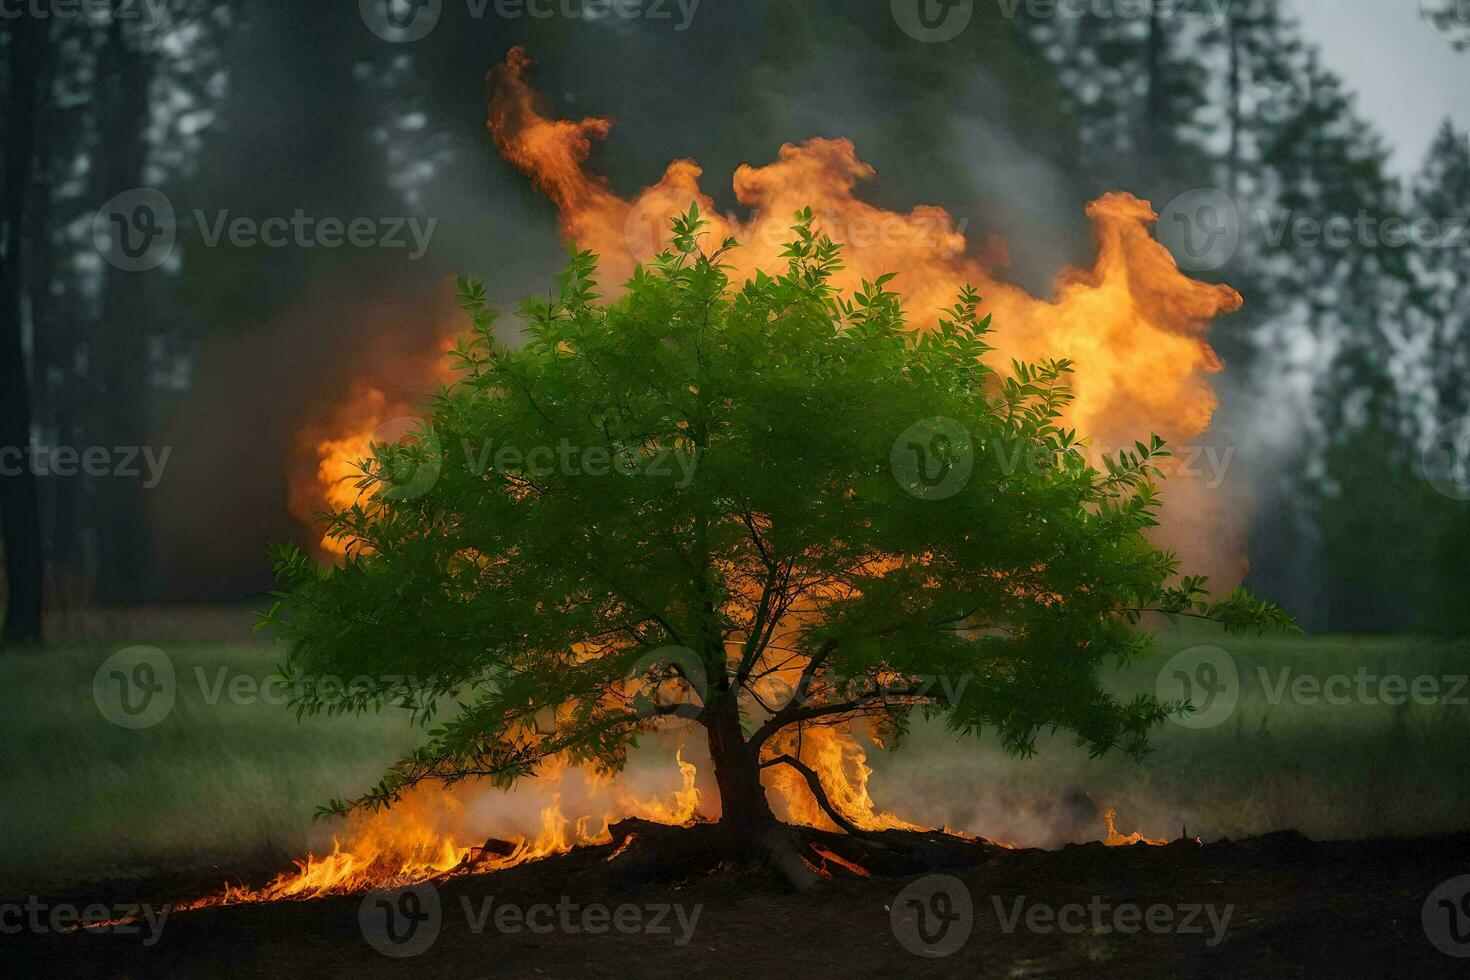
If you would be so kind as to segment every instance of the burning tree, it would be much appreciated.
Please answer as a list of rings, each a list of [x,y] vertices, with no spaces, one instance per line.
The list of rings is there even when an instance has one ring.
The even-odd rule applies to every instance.
[[[276,553],[281,590],[267,620],[289,644],[287,671],[301,674],[298,711],[366,711],[397,704],[431,727],[426,740],[362,797],[330,804],[329,813],[390,806],[415,784],[482,778],[507,787],[555,758],[616,772],[640,737],[669,722],[703,729],[720,795],[720,825],[731,852],[794,867],[792,837],[769,807],[762,774],[784,766],[798,774],[835,825],[857,832],[803,754],[804,740],[861,725],[881,742],[898,745],[917,711],[966,736],[995,732],[1013,752],[1027,753],[1043,729],[1067,729],[1094,751],[1143,752],[1149,730],[1185,705],[1142,696],[1120,702],[1099,687],[1098,668],[1145,653],[1151,638],[1138,624],[1147,611],[1212,619],[1232,629],[1288,625],[1285,613],[1241,590],[1211,602],[1201,577],[1180,577],[1176,557],[1150,544],[1164,444],[1156,437],[1093,465],[1064,419],[1073,365],[1064,359],[990,367],[979,295],[967,287],[931,330],[912,329],[886,275],[845,296],[832,283],[842,250],[799,213],[781,275],[759,273],[734,289],[723,261],[734,240],[705,255],[697,207],[674,221],[673,247],[635,271],[621,300],[597,303],[594,254],[576,251],[555,300],[524,303],[525,344],[499,343],[481,284],[460,280],[461,301],[475,328],[451,353],[459,378],[439,393],[415,441],[377,445],[363,468],[360,502],[329,516],[329,533],[349,544],[341,566],[323,568],[290,546]]]

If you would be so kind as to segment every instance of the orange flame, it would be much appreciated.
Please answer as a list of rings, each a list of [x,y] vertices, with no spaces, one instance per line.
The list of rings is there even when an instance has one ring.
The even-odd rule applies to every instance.
[[[924,829],[885,811],[878,810],[868,791],[868,782],[873,770],[866,763],[866,752],[849,733],[835,728],[823,727],[806,730],[799,735],[784,733],[776,738],[772,754],[787,753],[797,757],[817,773],[833,807],[860,829],[877,831],[891,829],[917,830]],[[763,772],[763,784],[776,794],[777,816],[792,822],[830,830],[837,829],[817,803],[803,777],[789,766],[773,766]]]
[[[362,349],[352,352],[340,368],[351,378],[346,391],[323,390],[321,403],[295,435],[288,475],[287,509],[305,525],[316,528],[321,512],[348,508],[362,500],[356,484],[362,478],[361,461],[372,457],[372,443],[400,441],[412,432],[414,422],[423,415],[422,406],[436,386],[454,379],[447,353],[466,326],[463,314],[455,308],[453,282],[442,282],[424,314],[432,325],[432,340],[423,337],[423,331],[407,330],[396,336],[394,318],[377,311],[363,317],[363,328],[369,339]],[[320,559],[339,558],[346,552],[346,542],[323,536],[315,549]]]
[[[858,184],[876,175],[848,139],[814,139],[780,146],[777,161],[763,166],[741,165],[733,175],[733,190],[750,217],[722,216],[698,184],[702,169],[690,158],[673,161],[657,182],[626,199],[586,166],[594,141],[605,138],[613,127],[610,119],[556,120],[543,115],[526,75],[532,62],[518,46],[490,74],[489,128],[500,153],[556,205],[562,237],[599,254],[600,292],[613,296],[635,267],[670,244],[669,218],[695,202],[709,223],[708,243],[733,237],[743,246],[727,254],[735,281],[785,265],[781,256],[794,212],[812,207],[816,229],[845,244],[844,266],[834,283],[848,290],[888,272],[920,327],[931,324],[967,282],[977,286],[995,320],[991,340],[1000,359],[1070,358],[1077,366],[1068,423],[1094,440],[1094,450],[1113,452],[1154,431],[1174,445],[1188,445],[1206,430],[1219,400],[1207,380],[1223,365],[1203,335],[1211,319],[1239,308],[1242,297],[1231,287],[1189,279],[1148,230],[1157,217],[1148,203],[1125,193],[1109,193],[1086,207],[1099,248],[1092,268],[1061,271],[1051,300],[1037,298],[999,277],[1008,261],[1003,245],[993,239],[975,256],[954,218],[941,208],[921,204],[904,213],[873,206],[854,195]],[[1190,564],[1231,586],[1244,576],[1243,521],[1187,480],[1171,481],[1163,543],[1180,551]]]
[[[631,816],[681,826],[694,820],[701,800],[696,785],[696,767],[675,751],[683,786],[665,796],[639,797],[622,786],[612,786],[612,799],[597,817],[588,814],[574,820],[563,814],[562,793],[555,793],[539,814],[537,833],[493,841],[469,836],[475,821],[470,805],[475,790],[462,784],[452,789],[433,788],[413,791],[391,809],[355,818],[347,844],[334,839],[332,852],[320,857],[310,855],[259,889],[228,883],[218,892],[180,907],[184,909],[281,900],[300,900],[361,891],[392,888],[469,871],[484,872],[500,870],[570,851],[574,846],[611,843],[610,823]],[[564,770],[554,768],[543,775],[553,784],[559,783]],[[595,797],[604,782],[589,778],[590,795]],[[619,855],[629,842],[625,841],[609,860]]]
[[[1069,357],[1078,365],[1068,423],[1094,439],[1097,451],[1110,451],[1152,431],[1185,446],[1206,431],[1218,402],[1207,378],[1223,366],[1203,334],[1213,318],[1238,309],[1242,299],[1232,288],[1189,280],[1149,232],[1157,217],[1149,204],[1126,193],[1108,194],[1087,206],[1099,250],[1092,267],[1062,270],[1050,299],[1038,299],[1001,277],[1008,263],[1003,245],[993,238],[974,251],[953,216],[939,207],[919,205],[904,213],[869,205],[854,194],[858,184],[875,176],[848,139],[816,139],[781,146],[775,163],[740,166],[733,176],[734,195],[750,216],[721,215],[699,185],[702,169],[690,158],[672,161],[658,181],[626,199],[586,166],[595,141],[609,136],[610,119],[557,120],[542,113],[526,77],[531,62],[518,46],[492,71],[488,123],[499,152],[555,204],[563,237],[600,254],[600,291],[613,296],[638,264],[668,246],[669,218],[697,201],[714,243],[733,236],[744,246],[728,254],[737,281],[759,269],[783,268],[782,250],[794,212],[811,206],[816,227],[847,246],[836,285],[850,289],[890,271],[920,329],[930,324],[966,282],[976,285],[995,320],[991,340],[1001,358]],[[348,841],[258,889],[231,885],[195,905],[297,898],[384,887],[474,870],[495,870],[565,851],[579,844],[605,842],[614,816],[637,816],[681,825],[700,810],[695,767],[679,757],[683,788],[666,798],[640,799],[618,783],[582,776],[611,793],[612,803],[597,817],[566,818],[558,795],[541,811],[539,830],[487,848],[467,835],[463,787],[411,794],[390,811],[356,821]],[[415,405],[448,373],[443,359],[376,365],[328,412],[301,431],[290,508],[300,517],[358,501],[355,484],[377,428],[390,417],[415,415]],[[1244,515],[1227,513],[1197,482],[1171,480],[1160,543],[1181,551],[1190,563],[1233,585],[1243,574]],[[919,828],[876,807],[868,791],[867,755],[849,732],[822,727],[789,737],[781,747],[817,771],[835,809],[863,829]],[[789,767],[775,766],[762,773],[780,816],[792,821],[832,829],[802,778]],[[1117,832],[1109,809],[1106,844],[1164,843]],[[343,542],[323,540],[322,553],[341,555]],[[542,773],[537,782],[557,782],[563,773]]]
[[[1115,823],[1116,809],[1111,807],[1104,810],[1103,816],[1106,823],[1107,834],[1103,842],[1108,846],[1128,846],[1141,843],[1156,846],[1163,846],[1170,842],[1165,838],[1149,838],[1136,831],[1126,835],[1121,834],[1117,831]]]

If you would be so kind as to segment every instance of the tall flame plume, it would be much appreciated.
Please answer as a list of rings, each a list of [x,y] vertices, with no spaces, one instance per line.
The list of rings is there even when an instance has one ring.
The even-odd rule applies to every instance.
[[[1098,248],[1091,267],[1063,269],[1049,298],[1038,298],[1003,278],[1009,261],[1003,244],[993,238],[974,248],[947,210],[923,204],[901,213],[864,202],[855,190],[876,175],[849,140],[816,138],[780,146],[774,163],[740,166],[733,175],[733,194],[748,215],[722,214],[700,186],[701,168],[692,158],[670,162],[656,183],[623,197],[587,165],[595,143],[609,136],[614,124],[606,118],[554,119],[544,112],[527,76],[532,62],[519,47],[491,72],[488,124],[498,151],[555,205],[562,238],[599,254],[600,292],[615,296],[636,266],[668,246],[669,220],[697,202],[714,242],[733,236],[743,246],[728,253],[734,279],[785,265],[781,256],[794,213],[811,207],[817,229],[845,245],[844,265],[834,284],[849,289],[889,272],[919,330],[931,324],[966,283],[978,287],[995,322],[989,339],[1002,359],[1070,358],[1078,366],[1067,420],[1103,451],[1156,432],[1175,445],[1189,445],[1205,434],[1219,402],[1208,378],[1223,366],[1204,335],[1211,322],[1242,304],[1233,288],[1189,279],[1149,231],[1157,217],[1148,203],[1126,193],[1108,193],[1085,208]],[[614,784],[606,788],[614,802],[595,816],[565,817],[558,795],[541,811],[539,829],[490,848],[466,836],[464,789],[416,791],[392,810],[356,820],[346,841],[259,889],[231,885],[197,905],[298,898],[396,885],[471,870],[494,870],[608,839],[609,821],[631,815],[680,824],[701,816],[694,764],[678,757],[683,787],[665,798],[639,799]],[[369,372],[326,415],[303,426],[291,491],[292,510],[301,516],[357,501],[358,466],[386,420],[414,414],[414,403]],[[1228,586],[1243,577],[1244,515],[1230,512],[1198,482],[1171,479],[1159,541]],[[863,830],[915,827],[876,806],[868,792],[869,765],[853,734],[824,728],[806,733],[795,752],[818,773],[836,809]],[[832,828],[795,771],[777,766],[764,774],[780,815],[795,822]],[[442,359],[435,364],[383,364],[378,370],[400,393],[405,372],[416,372],[422,396],[447,379]],[[1161,841],[1116,833],[1111,810],[1106,817],[1109,844]],[[318,550],[325,556],[341,555],[345,543],[324,538]],[[537,782],[555,784],[565,773],[541,773]]]

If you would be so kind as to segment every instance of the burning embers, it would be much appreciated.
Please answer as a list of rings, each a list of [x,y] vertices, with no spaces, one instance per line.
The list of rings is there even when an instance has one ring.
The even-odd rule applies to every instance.
[[[190,908],[319,897],[398,887],[459,874],[498,871],[570,851],[575,846],[613,843],[608,827],[617,820],[633,817],[671,825],[685,825],[697,820],[701,794],[696,787],[696,767],[675,751],[682,786],[676,790],[643,798],[615,783],[584,774],[585,787],[572,787],[567,769],[554,767],[543,775],[547,781],[582,790],[583,806],[601,805],[601,817],[585,815],[573,820],[563,813],[563,793],[555,793],[539,813],[533,833],[478,839],[468,837],[473,828],[487,822],[486,801],[502,795],[496,790],[478,791],[467,783],[448,788],[423,788],[409,793],[389,810],[356,816],[346,843],[334,840],[333,851],[319,858],[311,854],[261,888],[226,884],[221,891],[180,907]],[[608,860],[618,857],[632,842],[626,839]]]

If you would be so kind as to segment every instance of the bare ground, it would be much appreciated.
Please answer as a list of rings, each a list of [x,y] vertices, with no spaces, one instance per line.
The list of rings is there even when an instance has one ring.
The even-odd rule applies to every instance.
[[[832,880],[817,893],[799,894],[766,872],[737,869],[710,858],[704,831],[628,824],[615,828],[615,842],[497,873],[459,875],[434,885],[439,911],[427,948],[409,959],[384,955],[366,937],[384,941],[377,917],[389,914],[358,895],[171,913],[151,945],[146,924],[136,932],[21,930],[0,935],[0,975],[58,977],[650,977],[737,977],[1044,976],[1048,977],[1307,976],[1399,977],[1470,976],[1470,960],[1449,956],[1429,942],[1421,917],[1427,898],[1443,881],[1470,872],[1470,835],[1427,839],[1314,842],[1291,833],[1204,845],[1181,841],[1165,847],[1078,845],[1055,851],[1005,851],[978,841],[894,839],[862,854],[840,835],[808,835],[832,854],[864,856],[871,878],[851,873],[835,858],[823,859]],[[966,942],[951,954],[930,959],[950,937],[939,918],[927,921],[934,946],[917,939],[899,892],[925,877],[917,863],[961,881],[972,913],[929,899],[930,912],[973,926]],[[42,902],[122,904],[141,899],[161,905],[209,891],[204,881],[177,875],[144,882],[102,882]],[[498,929],[495,910],[511,906],[525,916],[537,904],[553,907],[531,928],[513,914]],[[633,906],[645,929],[622,932],[612,924],[620,906]],[[391,894],[385,899],[412,914],[428,914]],[[596,904],[607,907],[606,918],[582,918]],[[683,920],[671,911],[652,921],[659,907],[680,906]],[[641,835],[614,857],[628,832]]]

